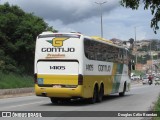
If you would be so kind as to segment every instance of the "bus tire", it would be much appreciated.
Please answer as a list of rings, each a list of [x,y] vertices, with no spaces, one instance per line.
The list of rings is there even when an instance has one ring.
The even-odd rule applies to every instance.
[[[105,85],[101,84],[100,89],[98,96],[98,97],[97,101],[100,102],[102,101],[104,94],[104,86]]]
[[[59,104],[68,103],[72,100],[68,98],[52,98],[54,97],[50,98],[52,103],[55,104]]]
[[[95,86],[94,88],[93,95],[90,99],[89,97],[89,103],[93,104],[97,101],[98,93],[98,87]]]
[[[51,97],[50,99],[53,104],[58,104],[59,103],[59,99],[57,98],[55,98]]]
[[[126,83],[125,81],[123,88],[123,92],[121,92],[120,91],[119,96],[124,96],[125,95],[126,87]]]

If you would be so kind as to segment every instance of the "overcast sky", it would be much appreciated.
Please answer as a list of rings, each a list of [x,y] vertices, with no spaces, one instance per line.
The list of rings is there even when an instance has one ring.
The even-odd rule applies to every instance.
[[[100,6],[94,3],[97,2],[102,2],[107,1],[107,3],[103,4],[102,8],[103,14],[103,30],[104,38],[109,39],[113,38],[117,38],[123,40],[127,40],[131,38],[134,38],[135,34],[135,26],[136,28],[137,38],[138,40],[147,39],[160,39],[160,29],[155,35],[151,27],[150,26],[150,20],[151,20],[153,16],[151,14],[150,10],[145,10],[145,12],[142,5],[139,9],[140,10],[134,10],[124,8],[119,4],[119,0],[0,0],[0,4],[2,4],[6,2],[8,2],[12,5],[16,5],[20,6],[20,8],[27,12],[31,13],[44,19],[49,25],[56,29],[60,32],[80,32],[83,34],[90,36],[100,36]]]

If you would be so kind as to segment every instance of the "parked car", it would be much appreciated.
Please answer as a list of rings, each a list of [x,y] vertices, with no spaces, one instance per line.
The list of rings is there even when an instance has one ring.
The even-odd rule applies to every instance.
[[[159,81],[160,79],[160,77],[156,76],[154,78],[155,81]]]
[[[155,76],[154,81],[155,86],[156,85],[160,85],[160,77],[159,76]]]
[[[131,80],[140,80],[140,76],[136,75],[132,75],[131,78]]]

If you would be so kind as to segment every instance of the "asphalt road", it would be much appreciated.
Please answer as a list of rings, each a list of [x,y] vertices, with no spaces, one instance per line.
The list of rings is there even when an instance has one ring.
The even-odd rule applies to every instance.
[[[59,105],[53,104],[51,103],[49,98],[33,96],[20,97],[10,98],[0,99],[0,111],[66,111],[66,115],[68,111],[146,111],[151,110],[152,107],[157,99],[160,92],[160,86],[150,85],[152,86],[146,85],[137,84],[132,86],[131,91],[126,93],[127,94],[123,97],[119,97],[118,94],[108,96],[104,97],[104,100],[100,103],[93,104],[89,104],[86,102],[82,100],[73,101],[68,103],[58,104]],[[125,118],[127,117],[53,117],[51,118],[47,117],[47,118],[44,119],[52,120],[79,120],[83,119],[92,120],[102,119],[103,120],[111,120],[109,119],[118,120],[120,119],[125,120],[123,119],[131,120],[131,117]],[[133,120],[139,120],[144,119],[143,117],[134,117]],[[149,117],[145,118],[145,120],[150,119]],[[17,120],[22,118],[13,118]],[[36,118],[28,118],[31,119],[38,119]],[[90,114],[95,114],[95,112],[94,112]],[[39,119],[43,119],[45,118],[37,118]],[[5,118],[8,119],[10,118]]]

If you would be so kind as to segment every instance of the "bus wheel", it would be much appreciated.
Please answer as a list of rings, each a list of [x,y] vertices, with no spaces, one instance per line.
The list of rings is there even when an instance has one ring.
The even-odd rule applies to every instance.
[[[53,104],[58,104],[59,103],[59,99],[57,98],[55,98],[51,97],[50,99]]]
[[[93,97],[89,99],[89,101],[92,105],[93,104],[97,101],[98,91],[97,87],[95,85],[93,93]]]
[[[101,102],[102,101],[104,94],[104,88],[102,84],[101,85],[100,90],[98,96],[98,100],[96,101]]]
[[[123,87],[123,92],[121,92],[120,91],[119,96],[124,96],[125,95],[126,87],[126,81]]]

